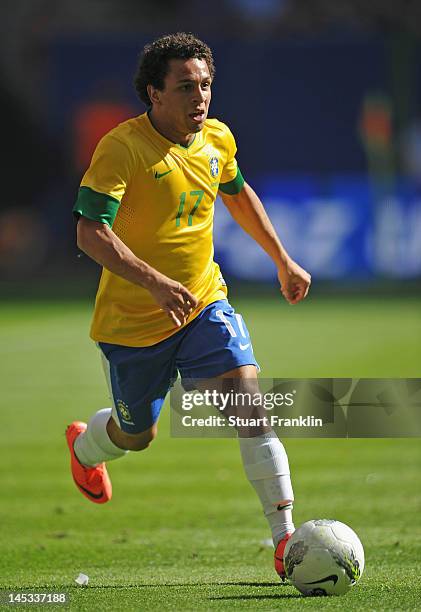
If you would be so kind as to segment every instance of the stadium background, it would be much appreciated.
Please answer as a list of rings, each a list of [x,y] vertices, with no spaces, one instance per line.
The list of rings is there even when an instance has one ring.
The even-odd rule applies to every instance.
[[[96,585],[127,585],[121,592],[76,595],[78,602],[130,606],[141,585],[151,584],[144,608],[193,601],[197,610],[205,597],[206,605],[268,606],[279,596],[271,582],[269,551],[257,545],[267,534],[258,506],[242,475],[237,450],[231,441],[173,440],[168,434],[168,409],[162,420],[160,437],[149,452],[112,466],[117,498],[112,508],[101,509],[113,533],[114,560],[106,565],[108,529],[98,525],[98,509],[79,500],[68,475],[62,433],[69,419],[86,417],[108,401],[96,352],[87,335],[98,270],[86,257],[77,257],[71,209],[80,179],[97,139],[119,121],[144,111],[131,86],[139,49],[158,34],[179,30],[192,31],[212,45],[217,69],[211,113],[230,125],[237,139],[239,164],[246,179],[257,189],[289,251],[313,276],[313,291],[306,302],[292,309],[279,299],[273,265],[225,213],[221,202],[217,202],[215,228],[216,257],[229,281],[231,302],[245,315],[263,372],[268,377],[420,377],[421,345],[421,9],[418,2],[338,0],[222,0],[218,2],[99,0],[17,0],[3,7],[0,23],[0,106],[3,118],[2,195],[0,202],[0,273],[3,383],[1,425],[3,557],[2,586],[68,585],[85,568]],[[396,606],[419,561],[419,527],[421,457],[418,440],[290,440],[288,446],[296,484],[297,524],[314,516],[333,515],[357,528],[371,554],[366,585],[374,606],[379,584],[390,584],[392,567],[402,571],[393,577]],[[213,598],[202,584],[223,584],[227,587]],[[163,538],[172,542],[172,565],[160,544]],[[136,570],[123,569],[130,558],[136,561]],[[389,508],[391,489],[399,508]],[[196,587],[186,587],[185,570]],[[231,559],[236,546],[240,546],[240,559]],[[171,517],[163,510],[170,499]]]

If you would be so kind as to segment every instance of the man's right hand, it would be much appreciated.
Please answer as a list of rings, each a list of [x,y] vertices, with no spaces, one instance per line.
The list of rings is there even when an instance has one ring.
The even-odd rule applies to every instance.
[[[147,287],[155,300],[161,308],[169,317],[178,328],[185,324],[189,316],[198,305],[198,299],[185,287],[180,283],[169,278],[161,274]]]
[[[180,283],[169,278],[138,258],[120,239],[107,224],[91,220],[85,217],[81,217],[78,223],[78,247],[98,263],[113,273],[135,284],[145,288],[150,292],[157,303],[173,322],[175,326],[180,327],[186,323],[188,317],[198,305],[198,300],[189,290]]]

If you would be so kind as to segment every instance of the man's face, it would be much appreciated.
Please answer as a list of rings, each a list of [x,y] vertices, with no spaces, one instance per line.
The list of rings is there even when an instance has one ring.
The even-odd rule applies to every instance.
[[[152,98],[154,110],[161,118],[171,125],[173,130],[181,134],[189,134],[199,132],[202,128],[207,117],[211,96],[211,78],[207,64],[205,60],[194,58],[187,60],[172,59],[169,63],[169,71],[165,79],[163,90],[158,90],[152,87],[150,94]]]

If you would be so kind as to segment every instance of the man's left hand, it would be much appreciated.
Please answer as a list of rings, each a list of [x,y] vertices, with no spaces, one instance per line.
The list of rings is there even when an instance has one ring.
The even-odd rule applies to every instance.
[[[311,275],[292,260],[288,260],[278,271],[278,278],[281,285],[281,292],[286,300],[292,305],[296,304],[302,300],[307,296],[311,282]]]

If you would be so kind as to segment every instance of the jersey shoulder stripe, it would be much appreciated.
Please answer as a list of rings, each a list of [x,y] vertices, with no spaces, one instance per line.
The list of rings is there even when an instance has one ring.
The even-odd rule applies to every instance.
[[[79,189],[77,200],[73,208],[73,214],[77,220],[81,215],[91,220],[106,224],[112,228],[120,203],[118,199],[106,194],[97,192],[89,187],[83,186]]]
[[[244,185],[245,181],[243,177],[239,168],[237,166],[237,173],[234,179],[225,183],[219,183],[219,190],[225,194],[230,195],[237,195],[242,189]]]

